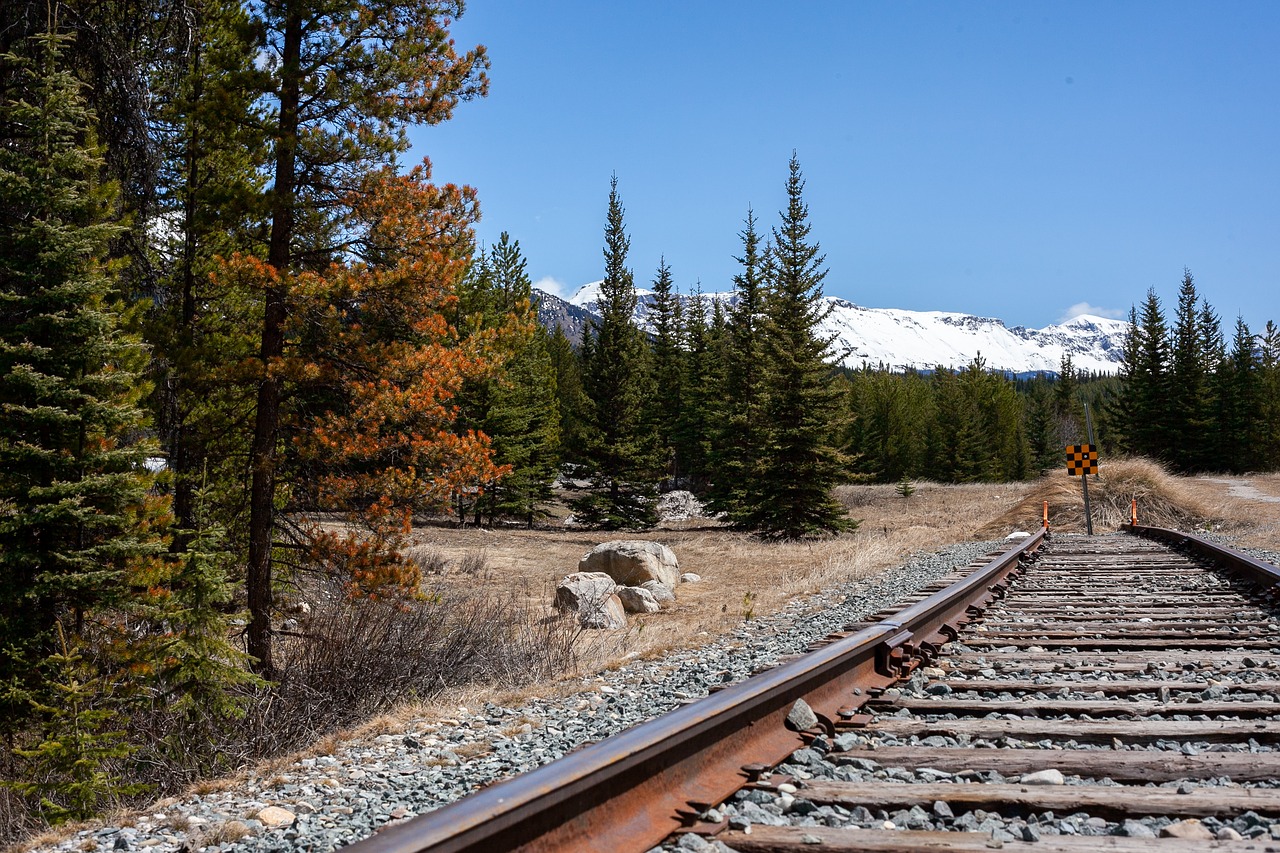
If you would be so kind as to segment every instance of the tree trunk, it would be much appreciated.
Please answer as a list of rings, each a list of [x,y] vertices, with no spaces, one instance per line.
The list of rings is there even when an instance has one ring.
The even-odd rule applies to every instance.
[[[272,593],[272,555],[277,441],[282,395],[281,379],[272,374],[272,362],[283,355],[286,312],[286,278],[290,270],[291,248],[294,227],[295,165],[299,123],[300,55],[302,40],[302,20],[295,3],[286,8],[282,60],[279,123],[276,142],[275,182],[272,192],[272,221],[267,261],[282,278],[266,292],[260,356],[264,372],[258,394],[252,452],[247,590],[249,611],[248,653],[256,659],[255,669],[267,678],[274,673],[270,620]]]

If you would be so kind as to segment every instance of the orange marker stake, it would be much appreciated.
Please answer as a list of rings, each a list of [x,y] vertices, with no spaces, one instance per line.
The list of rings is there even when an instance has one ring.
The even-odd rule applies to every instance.
[[[1131,501],[1131,523],[1133,526],[1137,526],[1138,522],[1137,508],[1136,503],[1136,498]]]
[[[1048,502],[1044,500],[1043,505],[1043,527],[1047,532],[1049,525],[1049,519]]]

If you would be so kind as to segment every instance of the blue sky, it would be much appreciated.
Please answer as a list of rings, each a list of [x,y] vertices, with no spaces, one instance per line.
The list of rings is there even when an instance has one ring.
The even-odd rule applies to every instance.
[[[961,311],[1040,328],[1088,307],[1116,317],[1154,286],[1171,311],[1184,265],[1229,327],[1240,313],[1256,331],[1280,309],[1280,2],[1130,2],[841,2],[473,0],[452,30],[460,47],[485,43],[492,58],[490,97],[460,106],[449,123],[412,131],[410,159],[432,158],[436,179],[476,186],[483,213],[478,236],[489,244],[504,230],[521,242],[533,278],[569,290],[603,276],[601,251],[610,175],[618,175],[637,286],[647,286],[664,255],[681,290],[730,288],[743,220],[750,206],[766,229],[777,222],[793,148],[803,168],[814,236],[827,254],[826,292],[871,307]]]

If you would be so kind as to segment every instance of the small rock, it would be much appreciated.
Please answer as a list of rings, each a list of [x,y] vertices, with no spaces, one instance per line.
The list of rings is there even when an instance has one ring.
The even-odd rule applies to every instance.
[[[1054,768],[1050,768],[1021,776],[1019,780],[1020,784],[1035,785],[1063,785],[1065,782],[1065,778],[1061,771]]]
[[[691,572],[685,572],[680,575],[679,580],[682,583],[698,583],[702,581],[701,575]]]
[[[703,853],[714,849],[711,843],[699,835],[692,833],[683,834],[676,846],[679,850],[688,851],[691,853]]]
[[[676,597],[672,589],[659,581],[651,580],[641,584],[639,588],[648,591],[655,601],[660,605],[671,603],[676,601]]]
[[[1118,834],[1122,836],[1136,838],[1156,838],[1156,833],[1148,825],[1136,820],[1125,820],[1118,830]]]
[[[1233,841],[1243,840],[1243,836],[1231,826],[1225,826],[1218,829],[1215,835],[1216,840]]]
[[[808,845],[816,845],[824,843],[821,837],[809,833],[801,834],[800,843]]]
[[[254,818],[267,828],[274,828],[292,825],[296,819],[295,813],[279,806],[267,806],[259,811]]]
[[[819,721],[816,715],[808,704],[802,699],[797,699],[786,719],[789,727],[796,731],[806,731],[817,726]]]
[[[1215,838],[1214,834],[1197,819],[1187,819],[1162,827],[1159,833],[1160,837],[1176,838],[1194,840],[1211,840]]]
[[[649,591],[641,587],[633,587],[625,586],[618,589],[617,594],[625,611],[629,613],[650,613],[657,612],[660,608],[659,603]]]

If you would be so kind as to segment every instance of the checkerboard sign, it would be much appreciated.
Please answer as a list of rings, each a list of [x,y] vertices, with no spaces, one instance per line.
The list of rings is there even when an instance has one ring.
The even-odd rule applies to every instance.
[[[1096,449],[1090,444],[1066,446],[1067,471],[1069,475],[1078,476],[1098,473]]]

